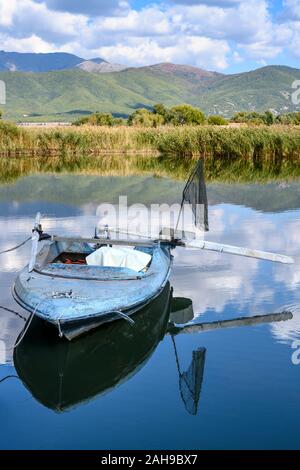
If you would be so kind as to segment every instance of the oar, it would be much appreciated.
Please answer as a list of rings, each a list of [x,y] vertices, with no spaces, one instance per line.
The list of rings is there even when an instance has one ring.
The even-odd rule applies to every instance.
[[[202,240],[183,240],[184,246],[188,248],[194,248],[206,250],[213,251],[221,253],[227,253],[247,257],[266,260],[276,262],[287,264],[294,264],[294,259],[288,256],[284,255],[267,252],[262,251],[254,249],[239,247],[211,242]]]
[[[250,317],[243,317],[227,320],[222,320],[213,322],[201,323],[190,324],[179,326],[169,323],[168,329],[168,333],[172,335],[181,334],[188,334],[197,333],[219,329],[226,328],[238,327],[243,326],[250,326],[269,323],[285,321],[293,319],[293,314],[287,310],[283,312],[275,313],[272,314],[258,315]]]
[[[40,238],[40,233],[41,227],[40,223],[41,219],[41,214],[37,213],[35,221],[35,223],[32,234],[32,240],[31,253],[29,265],[29,274],[33,271],[35,264],[38,250],[38,246]]]
[[[182,244],[180,237],[183,233],[177,233],[172,229],[165,228],[161,231],[159,239],[166,241],[170,240],[170,242],[174,239],[177,241],[179,246],[182,245],[188,248],[204,249],[205,250],[218,252],[259,259],[286,264],[294,264],[294,259],[289,256],[267,252],[259,250],[234,246],[201,240],[193,239],[187,239],[188,233],[185,233],[185,238],[182,239]],[[144,234],[137,234],[132,232],[126,231],[115,230],[115,233],[125,234],[132,236],[142,237],[145,239],[152,239]]]
[[[184,234],[186,238],[190,233],[177,233],[172,229],[164,228],[161,232],[158,240],[177,244],[179,246],[183,246],[187,248],[192,248],[231,254],[246,257],[259,259],[286,264],[294,264],[294,259],[288,256],[280,254],[272,253],[254,249],[234,246],[201,240],[185,238],[181,239],[180,235]],[[145,234],[139,234],[128,231],[123,231],[115,229],[111,229],[111,232],[144,238],[144,240],[156,240],[150,237]],[[192,231],[190,235],[193,235]]]

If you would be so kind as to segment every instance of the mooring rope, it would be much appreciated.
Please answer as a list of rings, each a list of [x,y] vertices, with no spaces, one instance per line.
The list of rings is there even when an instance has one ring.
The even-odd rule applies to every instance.
[[[120,317],[125,320],[132,325],[136,324],[135,323],[135,321],[126,314],[124,312],[116,310],[114,310],[110,312],[116,314]]]
[[[16,375],[9,375],[1,379],[0,380],[0,384],[4,382],[4,381],[8,379],[13,378],[19,379],[20,378]]]
[[[28,320],[24,317],[23,317],[27,322],[24,327],[20,334],[18,341],[12,347],[8,348],[5,349],[8,351],[10,351],[15,349],[20,345],[24,338],[30,326],[38,308],[39,308],[41,304],[47,300],[48,300],[48,297],[47,297],[38,302],[34,310],[28,318]],[[16,313],[17,312],[11,311],[12,313]]]
[[[25,321],[27,321],[27,318],[24,316],[20,314],[20,313],[6,307],[0,305],[0,309],[1,309],[10,313],[14,314]]]
[[[37,303],[33,311],[28,319],[28,322],[25,326],[20,335],[20,337],[16,344],[11,348],[7,350],[10,350],[15,349],[19,346],[26,334],[38,309],[45,301],[49,300],[49,297],[46,297]],[[54,294],[50,295],[53,296],[53,295]]]
[[[30,241],[32,237],[31,236],[29,237],[21,243],[18,245],[9,249],[5,250],[0,252],[0,255],[14,251],[18,249],[19,248],[20,248]]]
[[[25,326],[20,335],[20,337],[16,344],[12,347],[7,349],[9,350],[8,351],[16,349],[20,344],[25,336],[31,324],[34,317],[34,313],[32,313],[28,320],[28,322]]]

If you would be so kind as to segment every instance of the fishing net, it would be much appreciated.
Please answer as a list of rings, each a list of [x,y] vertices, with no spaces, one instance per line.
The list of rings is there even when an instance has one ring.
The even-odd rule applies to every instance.
[[[199,229],[205,231],[209,231],[208,216],[208,204],[206,186],[204,176],[204,169],[203,160],[199,160],[195,168],[191,174],[184,189],[181,208],[182,210],[185,204],[189,204],[193,214],[194,222],[195,226]]]
[[[180,374],[180,391],[186,410],[192,415],[197,415],[198,406],[203,378],[204,371],[205,357],[206,352],[205,348],[200,348],[193,352],[193,356],[192,361],[188,370]]]

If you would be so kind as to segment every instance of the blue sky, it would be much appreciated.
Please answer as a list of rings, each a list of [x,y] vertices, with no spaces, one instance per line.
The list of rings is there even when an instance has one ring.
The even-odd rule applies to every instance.
[[[281,64],[299,67],[300,53],[300,0],[105,0],[0,0],[0,37],[1,49],[10,51],[31,52],[43,52],[64,51],[74,53],[84,58],[99,56],[111,62],[135,66],[164,62],[187,64],[228,73],[248,70],[270,64]]]

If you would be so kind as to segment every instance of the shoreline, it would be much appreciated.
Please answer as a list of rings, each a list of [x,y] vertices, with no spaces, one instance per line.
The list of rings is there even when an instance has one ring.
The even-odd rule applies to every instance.
[[[22,150],[14,150],[0,151],[0,158],[21,158],[26,157],[31,158],[40,157],[51,158],[60,157],[63,153],[58,149],[47,149],[46,151],[41,149],[35,150]],[[90,150],[84,154],[88,157],[96,156],[94,157],[123,155],[124,156],[154,156],[158,157],[161,155],[159,151],[155,150],[128,150],[130,151],[122,150],[114,150],[97,149],[93,150]],[[76,150],[72,152],[66,152],[68,156],[79,156],[81,153]]]
[[[203,158],[205,164],[208,181],[257,181],[279,179],[300,179],[300,126],[269,126],[228,128],[216,126],[194,126],[146,128],[140,127],[104,127],[88,126],[47,129],[24,129],[0,120],[0,180],[5,180],[13,176],[37,171],[72,172],[95,172],[99,174],[109,171],[130,172],[143,172],[148,171],[158,175],[167,174],[186,176],[198,158]]]

